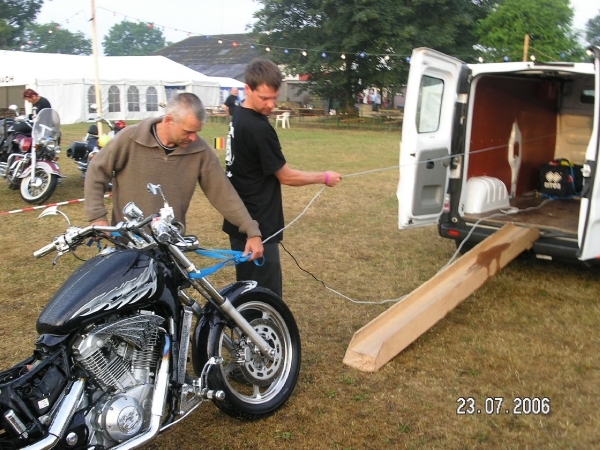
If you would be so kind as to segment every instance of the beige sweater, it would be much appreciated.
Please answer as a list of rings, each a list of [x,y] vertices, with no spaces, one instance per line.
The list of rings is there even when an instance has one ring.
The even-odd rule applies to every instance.
[[[238,226],[240,231],[249,237],[260,236],[258,223],[251,218],[246,208],[228,179],[216,155],[204,139],[200,138],[185,148],[177,148],[167,156],[151,134],[151,124],[160,122],[160,118],[146,119],[137,125],[129,126],[118,133],[92,160],[88,167],[85,183],[85,210],[88,221],[106,219],[107,214],[103,196],[111,180],[113,184],[112,192],[113,200],[112,225],[124,220],[123,207],[132,200],[143,212],[146,217],[157,212],[163,205],[162,197],[148,193],[147,183],[160,184],[167,200],[174,211],[175,219],[185,224],[185,219],[196,184],[198,182],[209,201],[227,220]]]

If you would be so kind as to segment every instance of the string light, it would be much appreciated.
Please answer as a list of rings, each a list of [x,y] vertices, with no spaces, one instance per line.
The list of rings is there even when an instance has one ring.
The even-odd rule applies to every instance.
[[[329,51],[271,46],[266,45],[253,42],[242,44],[234,40],[229,40],[226,38],[221,37],[217,40],[220,45],[226,42],[235,47],[248,45],[250,49],[263,48],[265,52],[279,51],[288,56],[293,51],[300,51],[302,56],[307,57],[310,52],[320,53],[321,58],[327,59],[329,54],[333,56],[338,55],[343,60],[347,59],[348,53],[351,53],[363,59],[367,57],[380,59],[387,62],[398,58],[400,62],[410,63],[411,59],[410,56],[381,53],[373,53],[362,50],[357,54],[353,52],[344,52]],[[152,22],[146,22],[138,18],[132,18],[131,20],[138,24],[143,23],[147,24],[149,29],[170,30],[183,33],[188,37],[198,36],[202,36],[202,34],[170,27]],[[129,21],[128,16],[118,12],[102,7],[96,9],[106,11],[114,17],[122,16],[124,21]],[[71,19],[80,14],[87,14],[87,12],[81,9],[64,20],[69,24]],[[469,57],[472,55],[452,55],[459,58]],[[565,60],[566,56],[562,51],[560,58]],[[204,35],[206,39],[211,39],[211,35]],[[505,56],[503,61],[508,62],[509,58]],[[535,57],[533,54],[530,59],[535,62]],[[272,33],[266,32],[265,34],[268,36]],[[55,28],[61,29],[60,25]],[[52,29],[48,31],[52,34]],[[531,46],[531,50],[534,50]]]

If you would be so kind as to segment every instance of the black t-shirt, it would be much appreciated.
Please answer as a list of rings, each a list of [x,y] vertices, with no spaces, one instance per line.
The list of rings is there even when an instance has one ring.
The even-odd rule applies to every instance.
[[[274,173],[281,169],[286,162],[276,132],[269,122],[267,117],[251,109],[242,106],[238,108],[230,126],[226,159],[227,165],[226,169],[228,177],[242,199],[252,218],[258,221],[263,240],[284,228],[284,222],[281,189],[281,185]],[[237,227],[225,220],[223,226],[223,231],[232,236],[245,240],[246,236],[240,233]],[[268,242],[279,242],[282,238],[282,232]]]
[[[239,102],[238,97],[232,94],[227,97],[227,98],[224,104],[228,107],[228,111],[230,116],[233,116],[233,114],[236,108],[239,104]]]
[[[37,108],[37,112],[39,113],[42,109],[51,108],[51,105],[49,101],[45,98],[41,96],[37,103],[33,104],[32,107]]]

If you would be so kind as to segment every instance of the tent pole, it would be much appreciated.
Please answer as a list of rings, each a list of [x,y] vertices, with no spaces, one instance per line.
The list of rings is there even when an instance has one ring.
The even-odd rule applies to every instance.
[[[98,56],[97,36],[96,23],[96,5],[95,0],[91,0],[92,14],[92,30],[93,48],[93,52],[95,68],[95,95],[97,107],[97,116],[103,116],[102,106],[102,102],[100,90],[99,79]],[[98,130],[98,136],[102,135],[102,122],[97,122]]]

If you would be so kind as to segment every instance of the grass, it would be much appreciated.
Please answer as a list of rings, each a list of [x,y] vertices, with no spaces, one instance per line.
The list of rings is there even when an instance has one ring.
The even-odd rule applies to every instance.
[[[293,258],[282,252],[285,300],[296,316],[302,336],[303,362],[299,383],[286,406],[271,417],[257,422],[242,422],[228,418],[211,404],[204,405],[183,423],[173,427],[146,448],[153,449],[250,449],[587,449],[600,447],[600,411],[595,403],[600,396],[599,337],[600,313],[598,297],[600,286],[597,269],[531,260],[515,260],[375,374],[362,373],[341,363],[353,333],[390,307],[377,302],[406,295],[433,276],[453,256],[454,243],[440,238],[435,227],[397,231],[398,132],[324,130],[296,127],[278,132],[290,166],[307,170],[337,170],[345,175],[339,187],[326,189],[292,227],[285,231],[284,246],[306,272],[299,269]],[[3,316],[0,332],[0,367],[6,368],[30,354],[35,338],[35,319],[56,289],[81,262],[71,256],[62,257],[54,267],[49,256],[38,261],[30,255],[64,229],[64,220],[57,216],[37,220],[37,211],[0,216],[1,303]],[[194,199],[188,219],[189,232],[197,234],[204,246],[227,248],[227,238],[221,231],[221,220],[199,191]],[[83,197],[83,182],[73,161],[63,156],[60,168],[68,175],[50,201],[57,202]],[[286,224],[297,217],[322,186],[284,187]],[[515,414],[512,410],[516,398],[550,398],[550,415]],[[17,193],[0,184],[0,211],[26,207]],[[473,397],[483,413],[457,416],[458,399]],[[63,126],[64,146],[85,134],[86,124]],[[201,134],[210,142],[226,135],[226,124],[207,124]],[[485,398],[503,397],[503,406],[509,413],[485,414]],[[82,203],[61,207],[75,224],[83,224]],[[235,277],[230,267],[210,277],[217,286],[226,285]],[[328,290],[310,274],[354,301],[374,302],[357,304]]]

